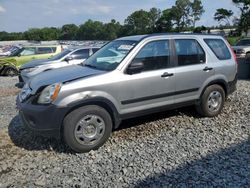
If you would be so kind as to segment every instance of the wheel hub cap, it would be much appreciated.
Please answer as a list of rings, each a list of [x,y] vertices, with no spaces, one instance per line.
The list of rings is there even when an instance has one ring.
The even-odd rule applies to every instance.
[[[81,144],[88,145],[92,145],[99,141],[103,136],[104,134],[105,129],[105,125],[104,121],[100,116],[94,115],[87,115],[78,121],[78,122],[75,128],[74,134],[77,141]]]
[[[218,111],[220,109],[222,102],[222,98],[221,93],[217,91],[212,91],[214,92],[211,92],[208,98],[208,102],[207,100],[209,111],[214,112]]]

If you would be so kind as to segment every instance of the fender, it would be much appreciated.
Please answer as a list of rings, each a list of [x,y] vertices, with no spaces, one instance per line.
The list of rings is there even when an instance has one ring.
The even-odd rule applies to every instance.
[[[88,105],[97,105],[102,107],[106,110],[108,111],[108,112],[111,116],[113,123],[113,128],[116,129],[118,128],[121,122],[120,114],[118,112],[114,104],[109,100],[103,97],[93,97],[95,98],[86,99],[70,103],[67,105],[68,109],[66,115],[73,111],[74,110],[80,107]]]
[[[229,92],[229,85],[225,80],[221,79],[218,79],[214,80],[208,83],[203,89],[200,95],[200,99],[201,97],[205,91],[208,86],[212,85],[217,84],[223,87],[223,88],[225,92],[226,97],[228,96]]]

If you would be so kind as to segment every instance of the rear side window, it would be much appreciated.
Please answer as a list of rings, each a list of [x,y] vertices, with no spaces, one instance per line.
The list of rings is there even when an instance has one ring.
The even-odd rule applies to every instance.
[[[93,53],[97,52],[99,49],[100,48],[94,48],[92,49]]]
[[[147,43],[139,52],[136,56],[132,62],[133,63],[137,62],[141,62],[144,64],[144,68],[143,71],[149,71],[167,68],[171,66],[170,63],[170,55],[169,40],[164,40],[160,41],[155,41]]]
[[[53,53],[53,50],[49,47],[38,47],[37,50],[36,54],[37,53],[38,54],[42,54]]]
[[[57,48],[55,47],[50,48],[52,49],[53,53],[55,53]]]
[[[78,50],[72,54],[73,58],[76,59],[85,59],[89,57],[89,49],[80,49],[82,50]]]
[[[176,39],[175,41],[176,53],[178,60],[178,66],[182,66],[193,65],[203,63],[205,63],[206,59],[206,56],[204,51],[197,41],[194,39]]]
[[[228,48],[222,39],[204,39],[204,40],[206,43],[210,48],[219,60],[226,60],[231,59],[231,54]]]

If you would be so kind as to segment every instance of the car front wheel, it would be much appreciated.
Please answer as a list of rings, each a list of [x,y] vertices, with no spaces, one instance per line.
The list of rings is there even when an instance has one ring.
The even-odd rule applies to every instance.
[[[77,109],[73,111],[66,116],[64,120],[63,127],[63,132],[64,140],[69,147],[73,150],[77,152],[86,152],[97,149],[105,143],[109,137],[112,131],[112,120],[108,112],[104,108],[94,105],[89,105]]]

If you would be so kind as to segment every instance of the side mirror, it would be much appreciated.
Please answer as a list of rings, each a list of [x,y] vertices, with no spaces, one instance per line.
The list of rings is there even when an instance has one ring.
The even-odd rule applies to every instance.
[[[65,58],[65,61],[68,62],[74,59],[73,58],[72,56],[69,56]]]
[[[127,71],[127,73],[131,75],[134,74],[139,73],[143,70],[144,66],[143,62],[133,62],[128,66]]]

